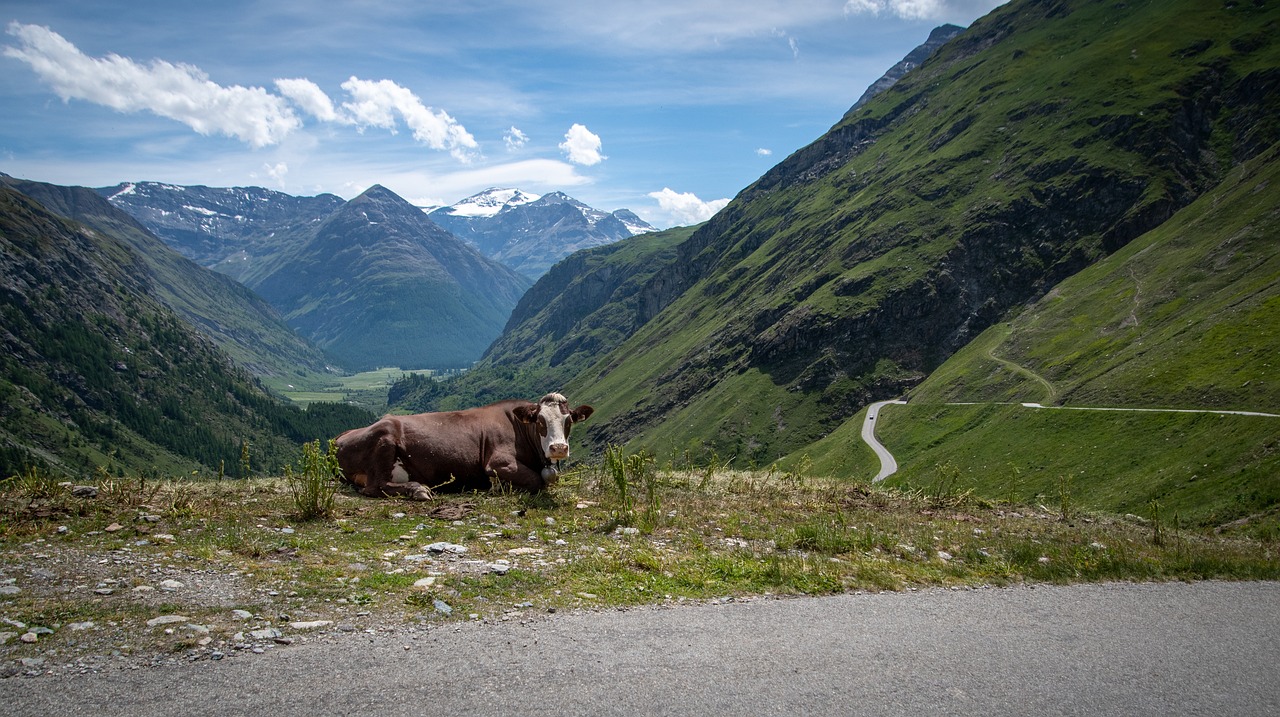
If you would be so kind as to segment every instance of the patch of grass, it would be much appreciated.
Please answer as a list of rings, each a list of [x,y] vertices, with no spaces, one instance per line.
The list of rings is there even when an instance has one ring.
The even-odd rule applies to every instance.
[[[880,414],[877,436],[899,460],[900,472],[886,481],[892,486],[918,486],[932,493],[969,489],[986,499],[1056,506],[1056,512],[1069,517],[1080,510],[1144,514],[1153,499],[1191,525],[1212,528],[1252,516],[1268,516],[1280,502],[1280,485],[1273,478],[1280,470],[1280,418],[1207,414],[1105,412],[1035,409],[1006,405],[927,405],[914,402],[904,406],[890,406]],[[951,466],[951,473],[938,473],[938,465]]]
[[[964,471],[946,495],[865,485],[791,472],[657,469],[646,455],[616,453],[613,467],[621,466],[639,530],[621,523],[625,499],[603,465],[567,471],[553,490],[540,496],[495,492],[424,502],[366,498],[346,489],[334,494],[330,517],[297,523],[294,495],[285,479],[147,481],[148,503],[137,506],[127,493],[100,491],[93,509],[42,517],[24,510],[7,513],[0,549],[13,556],[39,551],[47,559],[20,562],[3,570],[21,591],[0,597],[0,613],[30,625],[92,621],[135,650],[227,650],[233,635],[246,629],[229,612],[241,608],[279,625],[279,615],[371,626],[395,621],[499,620],[541,612],[763,596],[811,595],[924,586],[969,586],[1105,580],[1280,579],[1280,561],[1274,536],[1215,532],[1184,523],[1162,504],[1160,516],[1127,517],[1095,512],[1073,502],[1067,521],[1059,509],[978,499],[969,494]],[[179,628],[172,634],[144,627],[147,619],[165,613],[186,615],[211,629],[206,645]],[[37,649],[75,650],[82,640],[62,628],[33,647],[12,643],[0,647],[0,655],[26,655]],[[189,584],[183,590],[136,593],[167,575]],[[0,483],[0,504],[22,503],[19,482]],[[646,519],[647,485],[654,490],[655,519]],[[466,552],[437,552],[439,543],[463,546]],[[113,594],[96,594],[95,585],[112,588]]]
[[[285,467],[285,478],[293,497],[296,516],[303,521],[330,517],[333,513],[334,499],[341,471],[337,459],[337,446],[335,441],[329,440],[327,451],[322,450],[319,440],[304,444],[298,472],[294,473],[291,467]]]

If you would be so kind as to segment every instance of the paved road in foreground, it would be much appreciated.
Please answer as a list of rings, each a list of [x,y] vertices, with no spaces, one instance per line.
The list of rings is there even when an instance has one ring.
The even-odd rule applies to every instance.
[[[840,596],[586,614],[559,614],[525,625],[506,623],[437,628],[417,635],[356,635],[333,643],[313,642],[218,662],[70,677],[11,678],[0,682],[0,705],[5,715],[161,716],[233,715],[398,717],[402,715],[855,715],[1076,715],[1280,715],[1280,583],[1211,583],[1119,584]]]

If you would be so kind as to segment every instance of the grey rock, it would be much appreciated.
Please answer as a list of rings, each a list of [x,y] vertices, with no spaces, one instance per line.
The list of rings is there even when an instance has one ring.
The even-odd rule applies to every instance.
[[[426,546],[427,550],[434,553],[444,553],[465,554],[467,550],[466,546],[445,542],[437,542]]]

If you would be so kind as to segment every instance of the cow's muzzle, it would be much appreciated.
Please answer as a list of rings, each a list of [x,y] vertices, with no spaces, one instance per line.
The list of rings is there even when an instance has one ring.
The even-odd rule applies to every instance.
[[[547,448],[547,458],[552,461],[561,461],[569,458],[569,447],[567,443],[561,443],[557,442],[550,444]]]

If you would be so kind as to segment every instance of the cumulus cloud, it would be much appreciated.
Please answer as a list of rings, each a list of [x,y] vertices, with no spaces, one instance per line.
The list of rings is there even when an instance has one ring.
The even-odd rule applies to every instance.
[[[264,164],[263,169],[269,177],[281,186],[284,186],[286,177],[289,170],[286,162],[280,162],[273,165],[268,164]]]
[[[526,134],[513,125],[504,135],[504,142],[509,151],[513,151],[521,148],[527,143],[529,138]]]
[[[947,10],[945,0],[847,0],[844,9],[847,14],[869,14],[878,15],[886,12],[907,20],[923,20],[941,18]]]
[[[312,81],[305,79],[277,79],[275,83],[279,92],[291,101],[299,108],[321,121],[331,122],[340,121],[341,119],[332,101],[326,93]]]
[[[758,156],[767,157],[773,155],[773,150],[766,148],[759,148],[754,151]]]
[[[26,63],[65,101],[79,99],[106,106],[121,112],[145,111],[184,123],[200,134],[221,134],[234,137],[255,147],[275,144],[301,126],[301,121],[284,99],[259,87],[221,86],[213,82],[197,67],[156,60],[144,65],[114,54],[101,58],[88,57],[66,39],[46,27],[11,22],[6,31],[18,39],[18,46],[4,47],[4,55]]]
[[[389,80],[368,81],[353,76],[341,85],[353,99],[341,105],[346,117],[359,126],[372,126],[397,131],[397,114],[412,131],[415,140],[434,149],[448,149],[458,159],[467,160],[478,146],[476,140],[460,123],[445,112],[426,106],[412,91]]]
[[[586,166],[591,166],[599,163],[608,157],[601,154],[602,142],[599,136],[591,132],[583,125],[574,123],[565,135],[565,141],[557,146],[566,154],[570,162]]]
[[[656,200],[662,210],[671,216],[677,225],[692,225],[708,220],[721,209],[729,203],[729,199],[725,198],[708,201],[703,201],[691,192],[679,193],[665,186],[661,191],[648,193],[648,196]]]
[[[322,122],[396,130],[400,121],[411,130],[414,140],[430,148],[448,151],[463,162],[472,158],[479,145],[464,126],[445,112],[427,106],[410,90],[389,80],[370,81],[352,77],[341,85],[351,99],[338,107],[318,85],[305,78],[276,79],[277,95],[261,87],[220,86],[197,67],[157,60],[144,64],[114,54],[91,59],[63,37],[46,27],[10,22],[6,32],[18,39],[18,45],[5,47],[2,54],[26,63],[64,100],[80,99],[124,112],[147,112],[184,123],[202,135],[220,134],[241,140],[255,148],[278,144],[304,124],[294,108]]]

